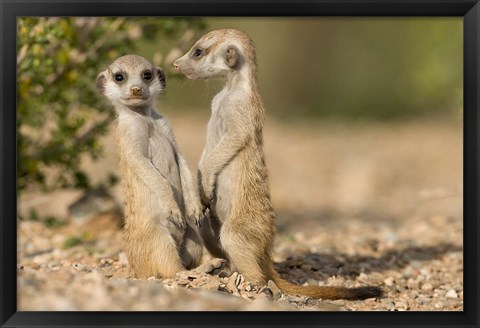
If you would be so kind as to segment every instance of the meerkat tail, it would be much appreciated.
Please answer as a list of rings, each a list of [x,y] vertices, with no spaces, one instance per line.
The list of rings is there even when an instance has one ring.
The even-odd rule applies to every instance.
[[[287,281],[280,277],[280,276],[274,269],[271,279],[279,288],[283,293],[306,296],[318,299],[319,298],[333,300],[341,299],[350,300],[360,300],[377,297],[381,297],[383,293],[382,289],[379,287],[371,286],[351,288],[332,286],[303,286],[294,284]]]

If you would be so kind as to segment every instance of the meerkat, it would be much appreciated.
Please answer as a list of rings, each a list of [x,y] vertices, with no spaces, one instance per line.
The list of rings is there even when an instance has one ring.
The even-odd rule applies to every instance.
[[[164,72],[144,58],[136,55],[126,55],[117,59],[104,71],[97,76],[96,82],[98,90],[112,103],[117,115],[116,147],[124,195],[125,220],[124,231],[124,241],[126,254],[135,277],[144,278],[155,276],[161,278],[172,278],[177,272],[199,266],[204,246],[196,226],[203,215],[203,210],[196,183],[182,155],[179,151],[168,119],[156,111],[154,105],[157,97],[166,86],[166,80]]]
[[[225,86],[212,100],[211,116],[207,126],[206,144],[199,163],[198,174],[200,192],[203,204],[209,209],[201,228],[201,234],[207,249],[212,255],[228,260],[231,269],[239,272],[248,280],[264,285],[271,279],[284,293],[302,295],[325,299],[363,299],[380,296],[383,291],[378,287],[365,287],[353,288],[322,286],[302,286],[291,283],[281,278],[275,270],[271,256],[275,234],[275,215],[270,196],[268,175],[263,148],[263,135],[262,131],[265,119],[265,112],[257,82],[257,71],[255,47],[249,36],[241,31],[233,29],[221,29],[209,32],[200,38],[187,53],[174,62],[174,68],[191,79],[202,79],[221,78],[226,81]]]

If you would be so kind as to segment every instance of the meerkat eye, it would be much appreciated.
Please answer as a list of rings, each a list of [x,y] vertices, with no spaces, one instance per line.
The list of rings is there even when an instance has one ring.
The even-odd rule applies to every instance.
[[[149,71],[145,71],[143,74],[143,78],[148,81],[152,79],[152,73]]]
[[[202,55],[203,51],[201,49],[197,48],[196,50],[195,48],[193,55],[196,57],[198,57]]]
[[[118,82],[120,82],[124,80],[124,78],[123,74],[119,73],[116,73],[114,76],[115,80]]]

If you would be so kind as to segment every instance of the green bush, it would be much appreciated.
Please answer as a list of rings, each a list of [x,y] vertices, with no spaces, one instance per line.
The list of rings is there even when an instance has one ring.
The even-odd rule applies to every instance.
[[[129,18],[123,17],[101,18],[97,17],[83,18],[71,18],[24,17],[18,19],[17,30],[17,82],[18,186],[19,190],[39,187],[45,191],[64,187],[91,188],[87,174],[81,168],[81,154],[87,154],[96,160],[102,153],[102,148],[98,138],[107,132],[108,127],[114,116],[114,112],[108,108],[105,102],[101,102],[95,88],[95,79],[98,72],[110,62],[121,55],[135,51],[142,42],[159,38],[187,43],[205,28],[203,21],[198,19],[166,18]],[[161,65],[167,57],[160,53],[155,64]],[[110,177],[111,182],[117,179]]]

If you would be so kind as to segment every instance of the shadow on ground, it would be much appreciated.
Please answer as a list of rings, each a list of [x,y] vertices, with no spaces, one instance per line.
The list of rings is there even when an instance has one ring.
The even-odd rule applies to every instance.
[[[362,273],[368,274],[374,272],[381,272],[389,270],[399,270],[409,265],[421,267],[421,262],[429,261],[439,259],[447,253],[463,251],[463,247],[448,243],[441,243],[441,244],[430,246],[410,246],[399,249],[392,249],[386,250],[378,256],[351,255],[342,253],[309,253],[297,256],[288,257],[285,261],[276,263],[276,268],[279,272],[288,274],[292,270],[302,270],[308,278],[318,279],[318,275],[324,276],[330,276],[334,275],[354,278],[358,276]]]

